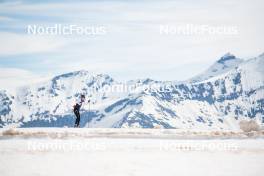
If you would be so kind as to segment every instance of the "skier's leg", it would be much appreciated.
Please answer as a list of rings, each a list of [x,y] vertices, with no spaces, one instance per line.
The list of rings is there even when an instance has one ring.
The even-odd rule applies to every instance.
[[[77,127],[79,127],[80,119],[80,115],[79,111],[77,111],[77,115],[76,122]]]
[[[74,110],[74,113],[76,117],[74,128],[75,127],[79,126],[78,125],[78,121],[79,115],[78,110]]]

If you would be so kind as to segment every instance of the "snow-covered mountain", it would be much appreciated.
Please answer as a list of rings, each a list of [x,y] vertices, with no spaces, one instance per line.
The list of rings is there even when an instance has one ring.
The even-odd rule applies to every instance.
[[[238,58],[232,54],[230,53],[228,53],[223,56],[216,62],[204,72],[198,75],[190,80],[192,82],[197,82],[211,78],[224,73],[236,67],[241,63],[243,62],[243,60]]]
[[[230,54],[227,54],[222,57],[205,72],[191,79],[181,83],[156,81],[149,79],[129,81],[125,83],[116,82],[114,79],[107,75],[97,74],[93,74],[87,71],[81,71],[73,72],[57,76],[47,81],[17,88],[16,91],[0,90],[0,126],[15,125],[22,127],[38,127],[42,126],[49,127],[57,126],[55,127],[73,126],[74,120],[74,116],[72,112],[72,107],[80,94],[85,94],[91,100],[91,104],[87,103],[84,105],[81,114],[81,126],[87,127],[142,128],[173,128],[196,129],[238,129],[238,124],[240,120],[253,118],[264,124],[264,55],[251,59],[245,61]]]

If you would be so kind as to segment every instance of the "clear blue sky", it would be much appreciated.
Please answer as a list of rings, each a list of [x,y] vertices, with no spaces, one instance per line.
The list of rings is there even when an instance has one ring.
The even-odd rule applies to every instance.
[[[159,0],[148,1],[122,0],[104,1],[97,0],[89,1],[41,1],[25,1],[0,1],[0,68],[16,68],[30,71],[36,74],[55,74],[77,70],[84,69],[99,73],[106,73],[119,80],[125,80],[148,77],[160,80],[183,80],[193,76],[203,71],[225,53],[230,52],[242,58],[247,58],[259,55],[263,52],[264,26],[263,22],[264,4],[262,0],[188,0],[184,1],[176,0]],[[51,26],[55,24],[87,26],[105,26],[107,34],[99,36],[89,36],[73,35],[69,36],[59,35],[33,35],[27,34],[27,28],[29,24]],[[216,35],[160,35],[160,25],[168,25],[173,26],[200,25],[236,27],[239,32],[235,35],[228,35],[224,34]]]

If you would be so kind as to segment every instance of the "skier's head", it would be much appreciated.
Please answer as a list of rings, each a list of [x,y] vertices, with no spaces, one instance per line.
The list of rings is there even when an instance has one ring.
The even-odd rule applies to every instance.
[[[85,101],[83,100],[85,100],[85,95],[83,93],[81,96],[81,100]]]

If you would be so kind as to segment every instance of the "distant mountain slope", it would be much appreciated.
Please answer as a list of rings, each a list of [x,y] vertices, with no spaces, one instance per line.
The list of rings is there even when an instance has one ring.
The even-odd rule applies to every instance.
[[[228,71],[236,67],[243,62],[243,60],[238,58],[233,55],[229,53],[228,53],[223,56],[216,62],[204,72],[202,74],[198,75],[190,80],[193,82],[197,82],[205,80],[216,76],[227,72]]]
[[[55,127],[72,126],[74,122],[74,117],[72,111],[72,107],[77,97],[83,93],[91,100],[92,104],[85,103],[82,111],[81,126],[86,127],[143,128],[171,128],[194,129],[238,129],[239,120],[255,118],[259,123],[264,123],[264,55],[245,61],[241,60],[230,54],[226,54],[204,73],[184,83],[165,82],[150,80],[150,79],[130,81],[126,83],[120,83],[115,81],[110,76],[101,74],[97,75],[92,74],[86,71],[81,71],[69,73],[57,76],[47,81],[18,88],[15,95],[7,90],[0,91],[0,126],[13,125],[24,127]]]

